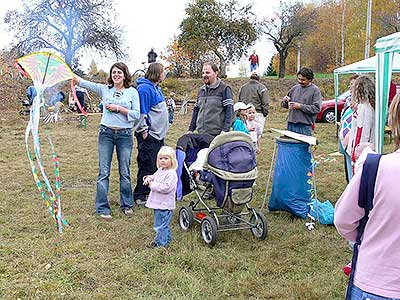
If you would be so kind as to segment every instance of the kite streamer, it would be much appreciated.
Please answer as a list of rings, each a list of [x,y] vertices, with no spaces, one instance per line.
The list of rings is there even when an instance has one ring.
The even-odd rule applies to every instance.
[[[81,113],[85,116],[87,116],[87,113],[81,105],[81,104],[76,95],[76,91],[75,89],[74,82],[75,81],[71,80],[71,88],[74,100],[78,107]]]
[[[25,142],[27,153],[29,159],[34,180],[39,191],[57,225],[58,232],[62,233],[64,225],[68,224],[62,213],[61,204],[61,184],[59,170],[59,161],[50,137],[47,133],[48,141],[52,151],[54,173],[55,171],[55,193],[52,187],[45,171],[41,155],[41,149],[39,133],[40,108],[44,103],[43,93],[45,89],[66,80],[73,79],[74,74],[61,58],[49,52],[36,52],[20,58],[17,60],[16,65],[25,75],[28,74],[32,80],[36,89],[37,94],[32,103],[29,122],[25,131]],[[33,141],[34,159],[30,150],[28,141],[31,133]],[[38,166],[44,182],[45,190],[42,183],[41,183],[37,169],[35,165],[35,160]]]

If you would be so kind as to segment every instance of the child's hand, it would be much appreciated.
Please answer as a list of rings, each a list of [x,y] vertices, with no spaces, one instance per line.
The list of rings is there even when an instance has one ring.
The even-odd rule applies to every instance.
[[[152,178],[149,176],[144,176],[143,179],[143,185],[147,186],[151,186],[150,185],[152,181]]]

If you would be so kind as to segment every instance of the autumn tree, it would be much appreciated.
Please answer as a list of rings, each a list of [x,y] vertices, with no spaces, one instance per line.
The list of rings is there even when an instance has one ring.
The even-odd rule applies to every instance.
[[[168,67],[167,67],[174,77],[181,77],[190,76],[194,74],[198,74],[199,65],[201,70],[201,62],[200,58],[195,56],[194,54],[190,52],[180,45],[178,38],[174,37],[173,41],[168,45],[166,50],[166,54],[161,57],[163,59],[168,63]]]
[[[94,59],[92,59],[91,63],[90,63],[88,75],[94,76],[95,75],[98,73],[98,68],[96,63]]]
[[[4,20],[8,26],[9,30],[15,33],[16,47],[23,53],[27,53],[33,50],[48,49],[56,51],[64,57],[66,63],[72,67],[76,67],[79,50],[86,49],[98,51],[101,55],[112,53],[119,59],[125,56],[121,41],[121,28],[113,23],[114,10],[112,0],[32,0],[23,2],[23,11],[12,10],[7,12]]]
[[[198,57],[211,53],[218,58],[220,66],[220,75],[225,76],[227,63],[234,63],[240,60],[242,56],[254,43],[259,35],[254,15],[251,11],[253,5],[240,6],[238,0],[230,0],[227,2],[218,2],[215,0],[195,0],[186,7],[186,16],[180,25],[181,33],[179,36],[179,43],[187,51]]]
[[[380,29],[378,35],[385,36],[383,35],[388,35],[395,32],[400,32],[400,0],[389,0],[383,1],[380,5],[376,7],[376,19],[379,25]]]
[[[281,2],[278,12],[275,13],[274,16],[268,19],[263,22],[263,31],[267,36],[268,39],[272,41],[279,55],[279,78],[283,78],[285,74],[285,62],[292,44],[296,42],[298,38],[304,35],[313,28],[313,23],[315,15],[315,9],[308,9],[303,3],[299,2],[292,4]]]

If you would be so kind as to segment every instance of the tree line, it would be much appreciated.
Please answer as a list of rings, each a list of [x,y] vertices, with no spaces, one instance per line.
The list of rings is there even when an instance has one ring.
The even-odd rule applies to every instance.
[[[269,68],[277,70],[280,78],[296,72],[298,53],[300,52],[301,66],[309,66],[317,72],[330,72],[336,67],[360,60],[364,57],[366,19],[367,15],[367,0],[324,0],[305,4],[299,1],[281,1],[279,8],[268,18],[260,18],[253,10],[253,4],[242,5],[238,0],[192,0],[186,5],[184,17],[180,24],[180,33],[175,35],[162,57],[169,66],[170,73],[177,77],[194,77],[200,74],[203,61],[208,60],[217,63],[220,67],[222,77],[226,72],[226,66],[239,61],[248,55],[249,50],[260,37],[265,36],[273,43],[277,52]],[[23,10],[8,10],[4,20],[10,31],[15,33],[13,48],[9,51],[17,57],[36,50],[50,49],[60,54],[69,66],[75,70],[79,69],[79,60],[83,49],[89,49],[104,55],[112,54],[118,59],[125,59],[128,54],[123,42],[126,33],[116,22],[114,4],[112,0],[28,0],[23,2]],[[400,0],[372,0],[372,17],[371,46],[377,38],[400,30]]]

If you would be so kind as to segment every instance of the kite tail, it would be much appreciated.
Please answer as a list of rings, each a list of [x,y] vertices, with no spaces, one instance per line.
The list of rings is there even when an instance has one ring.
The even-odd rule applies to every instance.
[[[54,145],[49,134],[47,134],[47,137],[51,148],[53,160],[54,167],[55,181],[56,197],[55,206],[55,212],[57,219],[58,224],[57,225],[59,233],[62,233],[63,225],[68,226],[68,224],[64,217],[61,206],[61,182],[60,177],[59,162],[58,157],[55,150]]]
[[[87,116],[87,113],[82,106],[76,95],[76,91],[75,89],[74,82],[75,81],[71,80],[71,88],[74,100],[78,107],[81,113],[85,116]]]

